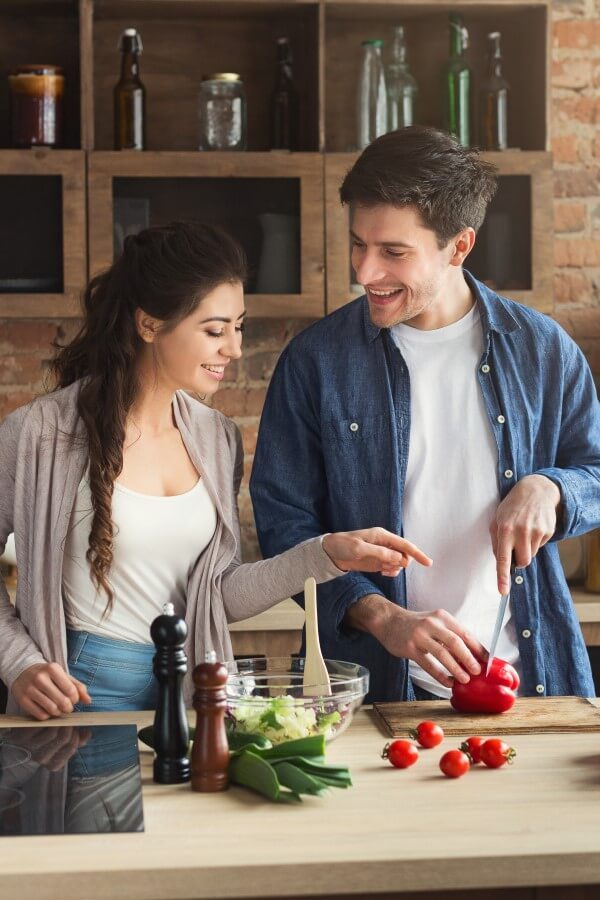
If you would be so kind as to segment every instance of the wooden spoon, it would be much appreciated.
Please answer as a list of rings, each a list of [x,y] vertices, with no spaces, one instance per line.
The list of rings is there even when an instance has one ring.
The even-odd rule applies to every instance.
[[[311,696],[332,695],[329,675],[321,652],[319,639],[316,594],[316,582],[314,578],[310,577],[305,580],[304,591],[305,621],[305,636],[306,650],[303,680],[303,692],[305,696]]]

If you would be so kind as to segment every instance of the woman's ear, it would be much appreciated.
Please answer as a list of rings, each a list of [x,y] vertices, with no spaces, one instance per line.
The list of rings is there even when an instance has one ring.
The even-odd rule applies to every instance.
[[[135,320],[137,333],[145,343],[153,343],[159,328],[160,321],[150,316],[140,308],[137,308],[135,312]]]

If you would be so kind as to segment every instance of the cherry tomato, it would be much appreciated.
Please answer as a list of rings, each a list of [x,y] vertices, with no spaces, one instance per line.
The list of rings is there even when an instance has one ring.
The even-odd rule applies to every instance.
[[[469,756],[461,750],[457,749],[447,751],[441,758],[439,765],[443,774],[450,778],[458,778],[465,774],[470,768]]]
[[[478,764],[481,760],[481,749],[486,740],[484,737],[477,736],[470,737],[460,745],[460,750],[467,754],[470,758],[472,764]]]
[[[416,729],[410,731],[410,737],[416,740],[423,748],[431,748],[440,744],[444,738],[444,731],[439,725],[432,721],[424,721],[418,725]]]
[[[488,768],[499,768],[507,763],[511,765],[516,754],[516,750],[501,740],[496,738],[492,738],[485,741],[481,748],[481,760]]]
[[[419,757],[418,749],[412,741],[400,739],[402,740],[395,740],[385,745],[382,754],[382,758],[388,759],[391,764],[397,768],[407,768],[416,763]]]

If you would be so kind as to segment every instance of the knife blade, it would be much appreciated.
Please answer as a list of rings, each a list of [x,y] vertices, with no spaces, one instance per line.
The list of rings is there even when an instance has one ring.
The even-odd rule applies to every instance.
[[[511,565],[510,570],[508,591],[505,595],[501,595],[501,597],[492,637],[486,669],[486,678],[489,673],[495,653],[503,623],[511,592],[512,580],[514,574],[515,566]]]

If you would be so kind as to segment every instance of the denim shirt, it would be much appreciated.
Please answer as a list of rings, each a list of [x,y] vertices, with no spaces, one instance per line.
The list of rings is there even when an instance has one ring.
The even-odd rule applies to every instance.
[[[407,366],[389,331],[372,324],[366,297],[360,297],[301,332],[283,351],[271,381],[262,418],[250,486],[262,554],[270,556],[319,533],[381,526],[402,535],[402,510],[410,431],[410,386]],[[513,581],[511,598],[523,673],[522,694],[594,696],[594,688],[587,652],[558,555],[556,541],[581,534],[600,525],[600,411],[593,377],[579,348],[557,324],[547,316],[499,296],[464,271],[478,305],[483,331],[484,351],[476,372],[498,453],[497,476],[501,499],[524,476],[535,473],[546,476],[559,486],[562,502],[557,531],[527,568],[519,570]],[[403,571],[396,579],[370,573],[351,573],[318,587],[320,636],[324,656],[364,664],[371,674],[369,701],[413,698],[406,660],[389,654],[374,637],[343,624],[349,606],[368,594],[380,594],[406,609],[406,582]],[[452,476],[453,447],[448,447],[448,466],[439,473],[439,491]],[[449,509],[446,526],[451,540],[453,511]]]

